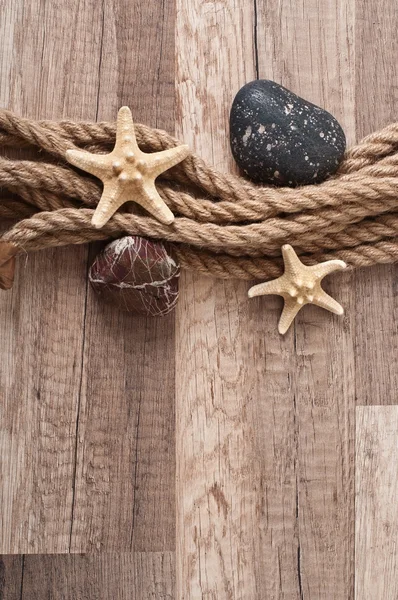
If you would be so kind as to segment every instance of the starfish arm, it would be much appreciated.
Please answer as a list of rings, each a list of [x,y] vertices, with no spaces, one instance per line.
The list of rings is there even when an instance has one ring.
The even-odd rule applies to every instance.
[[[97,207],[92,218],[92,224],[97,228],[103,227],[109,220],[120,206],[126,201],[118,185],[105,183],[104,186],[102,195]]]
[[[283,275],[282,276],[274,280],[269,281],[255,285],[249,289],[248,294],[249,298],[261,295],[282,295],[286,288],[286,285],[284,285],[285,279]]]
[[[133,120],[131,110],[126,106],[122,106],[118,112],[116,128],[116,141],[113,153],[121,150],[125,150],[127,146],[130,148],[133,153],[140,155],[141,151],[139,149],[136,139]]]
[[[292,246],[286,244],[282,246],[282,254],[286,271],[293,274],[299,272],[303,270],[303,266],[305,267],[298,257],[295,251]]]
[[[321,289],[320,293],[317,294],[312,303],[335,314],[342,315],[344,314],[344,310],[342,306],[322,289]]]
[[[160,196],[157,191],[154,183],[148,182],[144,187],[140,196],[140,198],[136,198],[135,201],[148,211],[151,215],[164,224],[171,224],[174,220],[174,215]]]
[[[308,267],[313,274],[318,278],[321,279],[327,275],[335,271],[344,269],[348,266],[344,261],[340,260],[331,260],[319,264]]]
[[[150,166],[149,170],[152,177],[155,179],[161,174],[179,163],[187,157],[190,152],[188,145],[180,145],[166,150],[148,155]]]
[[[290,299],[285,299],[284,306],[279,322],[278,326],[278,330],[281,335],[284,335],[288,330],[294,319],[299,311],[302,307],[302,304],[300,304],[294,300]]]
[[[100,155],[94,154],[84,151],[70,149],[66,151],[66,158],[69,163],[101,179],[108,167],[107,155]]]

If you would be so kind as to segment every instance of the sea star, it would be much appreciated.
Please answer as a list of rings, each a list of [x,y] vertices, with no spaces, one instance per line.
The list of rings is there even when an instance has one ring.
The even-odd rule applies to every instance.
[[[120,206],[128,201],[133,201],[139,204],[161,222],[167,224],[172,223],[175,217],[158,193],[155,186],[155,179],[162,173],[182,161],[189,153],[189,146],[182,145],[159,152],[147,154],[141,151],[137,144],[131,112],[129,108],[125,106],[119,109],[117,121],[116,143],[112,153],[104,155],[91,153],[79,150],[67,150],[66,157],[71,164],[99,178],[103,183],[103,193],[92,219],[92,224],[98,228],[103,227]]]
[[[332,298],[322,289],[321,284],[322,279],[331,272],[346,268],[346,263],[341,260],[331,260],[311,266],[306,266],[301,262],[291,245],[283,245],[282,250],[285,270],[282,276],[274,280],[256,285],[249,289],[248,296],[252,297],[262,295],[281,295],[284,299],[284,308],[280,318],[278,329],[280,334],[285,334],[299,311],[306,304],[314,304],[341,316],[344,312],[342,306]]]

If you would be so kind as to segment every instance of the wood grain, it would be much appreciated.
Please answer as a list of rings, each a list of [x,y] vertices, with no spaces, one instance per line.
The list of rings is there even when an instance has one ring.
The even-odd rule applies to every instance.
[[[356,334],[355,339],[357,390],[357,397],[360,404],[397,404],[398,373],[397,362],[391,358],[398,356],[398,276],[397,265],[385,266],[380,265],[363,271],[358,275],[356,293]],[[398,53],[398,10],[395,2],[385,1],[380,4],[377,0],[356,0],[356,44],[357,48],[356,85],[356,116],[357,130],[359,138],[392,122],[397,120],[398,110],[398,71],[396,58]]]
[[[361,406],[356,409],[356,473],[355,532],[355,596],[356,600],[395,600],[398,596],[398,555],[397,548],[398,526],[398,466],[397,452],[398,444],[398,406]]]
[[[172,600],[175,596],[175,579],[174,552],[130,552],[126,553],[101,553],[82,555],[77,554],[67,555],[50,555],[0,556],[0,600],[41,600],[47,598],[51,600],[71,600],[69,599],[106,600],[113,598],[120,600]]]
[[[300,598],[335,599],[350,598],[353,587],[353,478],[355,380],[354,371],[353,327],[355,274],[334,274],[327,283],[332,294],[346,309],[345,319],[331,317],[315,307],[308,307],[300,313],[293,332],[295,361],[294,369],[289,373],[294,395],[293,403],[294,423],[289,443],[295,448],[297,559],[295,567],[298,579],[297,593]],[[258,2],[259,30],[267,30],[267,36],[259,36],[258,55],[259,77],[274,79],[305,98],[329,110],[342,123],[349,145],[355,141],[355,76],[354,43],[355,5],[344,0],[311,0],[277,4],[265,1]]]
[[[20,600],[21,596],[23,573],[23,566],[24,558],[21,556],[0,556],[0,600]]]
[[[120,600],[172,600],[174,596],[174,576],[173,553],[123,553],[84,555],[27,556],[24,561],[23,580],[18,600],[34,600],[47,598],[53,600],[87,599],[92,600],[106,600],[113,598]],[[13,600],[12,595],[9,600]]]
[[[338,321],[316,309],[303,312],[295,331],[282,340],[275,335],[272,320],[281,303],[263,299],[248,305],[242,285],[185,278],[186,305],[179,310],[177,341],[177,541],[177,596],[187,598],[202,595],[244,598],[285,597],[348,598],[353,586],[353,426],[355,391],[352,326],[349,320]],[[233,93],[257,71],[259,76],[273,78],[334,112],[344,125],[350,142],[355,138],[354,101],[355,84],[353,36],[354,18],[353,7],[340,2],[283,3],[257,2],[250,13],[245,2],[245,21],[241,17],[243,6],[235,2],[233,6],[219,2],[212,8],[204,2],[178,4],[177,71],[178,105],[181,111],[181,135],[185,138],[193,131],[195,148],[220,168],[228,168],[227,116]],[[333,288],[349,312],[353,301],[352,276],[336,277]],[[244,55],[252,30],[252,18],[256,24],[255,57]],[[253,72],[238,80],[243,65],[247,68],[252,60]],[[248,530],[257,531],[254,540],[247,537]],[[220,60],[224,65],[222,72],[215,67]],[[179,377],[179,360],[185,377]]]
[[[0,507],[0,551],[4,553],[21,552],[64,552],[68,550],[71,515],[77,403],[80,388],[87,248],[70,248],[29,255],[20,265],[17,281],[12,293],[0,295],[0,403],[1,409],[0,440]],[[7,62],[1,82],[0,98],[2,105],[31,118],[93,117],[96,112],[89,109],[90,104],[95,106],[98,71],[95,61],[97,42],[98,6],[93,0],[83,3],[73,0],[68,3],[68,11],[61,11],[57,3],[17,0],[13,2],[2,2],[1,19],[7,41],[4,48],[11,48],[1,58]],[[90,69],[79,57],[88,53],[90,49],[94,50]],[[73,84],[74,80],[82,82],[79,92]],[[56,31],[57,35],[48,35],[48,31]]]
[[[86,308],[82,387],[78,426],[73,522],[71,533],[71,552],[146,550],[150,551],[174,550],[175,520],[174,478],[175,474],[174,423],[174,315],[159,319],[134,317],[98,302],[89,288]],[[98,120],[115,119],[118,105],[130,105],[135,120],[173,131],[174,119],[174,5],[169,3],[149,3],[125,1],[104,4],[102,51],[100,55],[98,106]],[[100,246],[96,246],[90,256],[91,261]]]
[[[254,531],[257,527],[257,493],[252,484],[260,475],[260,465],[256,455],[251,407],[251,397],[247,382],[251,368],[245,349],[245,329],[248,324],[247,284],[233,281],[222,282],[185,273],[182,282],[182,300],[177,310],[176,359],[177,546],[177,599],[256,598]],[[252,25],[254,16],[253,5],[242,0],[208,3],[201,0],[177,0],[176,42],[177,62],[177,134],[219,169],[227,169],[231,164],[227,132],[229,107],[235,90],[254,75]]]
[[[95,246],[88,257],[87,248],[57,250],[30,255],[25,266],[20,260],[19,279],[12,293],[1,295],[0,397],[2,410],[0,448],[2,478],[0,552],[74,552],[106,550],[174,550],[174,334],[174,316],[161,320],[133,318],[98,302],[87,288],[87,268],[100,246]],[[1,23],[6,39],[4,47],[0,97],[4,106],[33,118],[114,119],[121,104],[130,104],[136,120],[174,131],[174,4],[134,2],[97,3],[92,0],[48,3],[19,1],[2,3]]]
[[[354,520],[355,404],[397,404],[398,371],[395,365],[398,348],[396,266],[333,275],[326,286],[347,311],[342,320],[314,307],[305,307],[287,337],[279,337],[276,326],[282,302],[276,297],[247,300],[248,283],[207,279],[185,271],[181,283],[181,299],[176,315],[160,320],[132,318],[99,303],[87,287],[86,270],[101,244],[88,248],[59,249],[32,254],[20,263],[16,287],[0,298],[0,553],[24,552],[27,556],[3,556],[0,561],[0,600],[91,598],[246,600],[335,600],[397,597],[397,554],[394,542],[397,535],[395,450],[398,422],[396,407],[357,408],[357,512]],[[177,0],[170,2],[70,0],[66,2],[0,0],[0,104],[32,118],[114,119],[120,105],[129,104],[136,120],[174,132],[218,169],[236,171],[229,151],[228,118],[232,99],[241,85],[257,77],[272,78],[332,112],[342,123],[350,143],[397,117],[397,10],[393,0],[280,0]],[[88,554],[42,556],[35,554],[68,552]]]

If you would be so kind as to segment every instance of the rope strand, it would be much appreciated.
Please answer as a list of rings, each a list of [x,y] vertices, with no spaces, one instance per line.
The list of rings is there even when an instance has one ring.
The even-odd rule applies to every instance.
[[[181,247],[187,248],[184,233],[184,225],[178,227],[173,225],[174,232],[171,227],[163,225],[152,219],[148,225],[148,218],[119,213],[115,215],[103,228],[97,229],[90,223],[94,211],[90,209],[62,209],[52,212],[41,212],[28,219],[19,222],[3,236],[2,240],[20,247],[27,251],[36,251],[48,247],[53,247],[71,244],[80,244],[110,238],[116,238],[126,234],[147,236],[148,226],[154,239],[164,239],[176,243]],[[356,246],[365,242],[380,241],[381,239],[398,237],[398,214],[390,214],[373,221],[364,220],[360,223],[349,228],[333,237],[330,233],[321,243],[314,242],[301,247],[298,240],[297,246],[302,253],[311,252],[318,254],[322,248],[331,249],[339,249],[342,245],[348,248]],[[267,251],[267,257],[280,257],[280,244],[276,244]],[[201,248],[199,244],[195,254],[200,254]],[[223,247],[221,238],[219,247],[220,252]],[[229,256],[231,263],[235,260]],[[244,253],[237,254],[238,258]],[[229,236],[229,231],[224,235]],[[216,254],[214,258],[220,258]]]

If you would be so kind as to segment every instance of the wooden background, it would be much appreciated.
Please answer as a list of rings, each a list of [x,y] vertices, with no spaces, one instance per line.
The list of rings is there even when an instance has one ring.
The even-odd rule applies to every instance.
[[[284,339],[276,332],[281,300],[274,297],[247,300],[248,283],[216,281],[185,272],[181,282],[181,299],[175,314],[158,321],[127,316],[98,302],[87,285],[87,271],[97,247],[47,250],[20,261],[14,290],[0,295],[0,549],[0,600],[56,599],[255,600],[386,600],[398,598],[398,561],[394,544],[398,530],[398,456],[397,285],[396,268],[386,266],[332,276],[326,287],[347,310],[342,320],[315,307],[306,307]],[[332,112],[344,127],[349,144],[398,117],[397,49],[398,8],[394,0],[158,0],[0,0],[0,105],[31,118],[114,120],[119,106],[129,104],[136,120],[175,133],[220,170],[234,170],[228,144],[228,113],[239,86],[257,77],[273,79]]]

